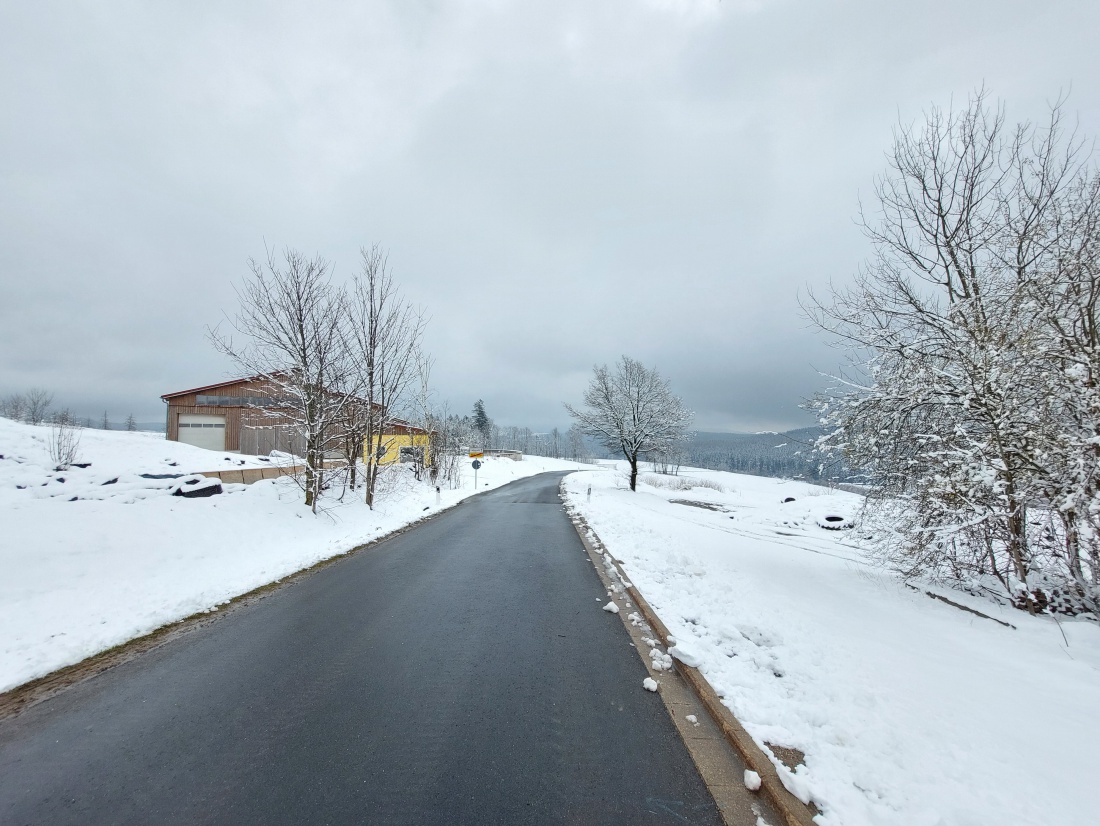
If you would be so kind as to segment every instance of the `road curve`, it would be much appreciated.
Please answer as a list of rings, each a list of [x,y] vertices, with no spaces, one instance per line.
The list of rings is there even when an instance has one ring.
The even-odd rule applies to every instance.
[[[0,824],[188,823],[569,824],[720,824],[718,813],[658,697],[641,689],[646,672],[618,617],[600,610],[607,597],[558,499],[559,474],[542,474],[476,497],[427,523],[320,571],[259,601],[0,723]]]

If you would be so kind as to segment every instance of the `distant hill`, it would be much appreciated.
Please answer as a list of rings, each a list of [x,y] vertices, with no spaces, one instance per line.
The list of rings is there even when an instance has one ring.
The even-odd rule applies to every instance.
[[[158,421],[135,421],[136,430],[165,433],[165,423],[163,419]],[[84,426],[93,429],[102,429],[102,416],[98,417],[80,417],[77,421]],[[121,421],[109,420],[109,430],[121,431],[126,429],[125,420]]]
[[[821,466],[823,459],[814,449],[815,442],[824,433],[820,427],[807,427],[780,433],[729,433],[697,432],[684,448],[685,464],[704,468],[771,477],[798,478],[814,481],[829,479],[844,481],[848,474],[842,469]]]

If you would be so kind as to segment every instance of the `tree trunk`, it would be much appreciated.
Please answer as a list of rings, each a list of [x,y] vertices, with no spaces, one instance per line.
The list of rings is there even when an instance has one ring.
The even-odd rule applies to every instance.
[[[365,502],[369,508],[373,510],[375,486],[378,469],[376,462],[376,457],[372,455],[368,459],[364,475],[366,491],[365,494]]]
[[[1026,527],[1026,511],[1017,494],[1014,479],[1010,474],[1005,489],[1006,503],[1008,507],[1007,523],[1008,535],[1008,549],[1017,577],[1025,586],[1026,607],[1030,614],[1036,614],[1036,608],[1028,579],[1029,567]]]
[[[1073,508],[1059,514],[1062,520],[1065,536],[1064,546],[1067,566],[1077,588],[1077,595],[1089,605],[1094,611],[1096,607],[1095,592],[1090,589],[1083,572],[1081,556],[1082,550],[1082,535],[1079,516]],[[1095,560],[1090,567],[1095,568]]]
[[[305,504],[313,508],[315,499],[314,494],[315,484],[314,486],[315,471],[311,462],[311,452],[307,449],[307,454],[305,470]]]
[[[636,484],[638,473],[638,455],[635,453],[627,457],[630,463],[631,468],[630,479],[630,488],[632,492],[636,492]]]

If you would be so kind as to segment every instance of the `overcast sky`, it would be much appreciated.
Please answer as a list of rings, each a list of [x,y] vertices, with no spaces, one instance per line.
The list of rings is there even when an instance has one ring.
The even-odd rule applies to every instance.
[[[356,270],[359,246],[381,243],[407,296],[427,309],[438,396],[463,413],[480,397],[497,423],[542,428],[569,423],[560,402],[578,401],[594,365],[626,354],[658,368],[697,413],[697,428],[707,430],[781,429],[810,422],[797,406],[822,383],[815,371],[838,361],[798,313],[799,291],[849,279],[869,250],[853,219],[883,166],[895,124],[917,120],[929,105],[959,102],[982,83],[1007,103],[1010,121],[1042,115],[1046,102],[1071,88],[1069,107],[1088,136],[1100,134],[1100,4],[1094,0],[910,0],[635,0],[315,2],[9,2],[0,8],[0,394],[42,385],[82,415],[162,419],[160,394],[224,380],[236,372],[208,343],[203,332],[236,308],[234,289],[266,244],[326,255],[340,279]]]

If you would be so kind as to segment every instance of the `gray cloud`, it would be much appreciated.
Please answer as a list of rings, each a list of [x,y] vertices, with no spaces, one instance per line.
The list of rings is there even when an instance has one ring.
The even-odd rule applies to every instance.
[[[236,306],[233,288],[265,243],[321,252],[334,261],[337,278],[351,274],[360,244],[382,242],[408,295],[428,310],[439,394],[464,411],[480,396],[498,422],[545,427],[565,423],[560,401],[579,398],[592,366],[628,354],[660,367],[709,429],[779,428],[808,422],[797,406],[837,359],[799,316],[797,292],[848,278],[869,251],[852,218],[882,165],[893,125],[986,84],[1009,103],[1009,118],[1041,116],[1045,102],[1068,87],[1084,133],[1100,132],[1095,46],[1100,6],[1061,0],[1037,6],[1018,2],[884,4],[870,1],[497,2],[260,4],[10,4],[0,11],[0,350],[0,393],[42,384],[80,411],[160,416],[159,394],[223,378],[233,371],[207,344],[202,331]]]

